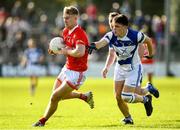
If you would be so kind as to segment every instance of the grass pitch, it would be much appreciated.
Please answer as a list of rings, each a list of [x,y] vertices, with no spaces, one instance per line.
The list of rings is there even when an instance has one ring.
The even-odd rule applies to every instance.
[[[132,116],[134,120],[135,125],[123,125],[119,122],[123,117],[117,107],[113,92],[113,79],[88,78],[83,86],[82,85],[79,91],[85,92],[91,90],[94,92],[95,108],[91,110],[88,105],[84,102],[80,100],[76,99],[71,100],[67,100],[60,102],[58,108],[56,112],[48,121],[45,127],[41,128],[33,128],[31,125],[39,119],[43,115],[51,93],[53,84],[55,77],[48,78],[40,77],[36,93],[34,97],[31,97],[29,93],[29,78],[0,78],[0,130],[10,129],[23,130],[28,130],[32,129],[39,130],[53,130],[57,129],[66,130],[85,130],[83,129],[92,130],[158,130],[171,130],[180,129],[180,78],[154,78],[154,85],[159,89],[160,93],[160,98],[158,99],[153,98],[153,103],[154,109],[153,113],[151,117],[146,116],[143,104],[130,104],[129,107]],[[145,82],[142,83],[145,85]]]

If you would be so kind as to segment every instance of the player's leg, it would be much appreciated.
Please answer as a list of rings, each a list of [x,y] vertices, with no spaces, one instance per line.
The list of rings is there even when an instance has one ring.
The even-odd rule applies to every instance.
[[[115,95],[118,107],[124,116],[125,118],[121,121],[125,124],[133,124],[133,121],[129,112],[129,109],[126,102],[125,103],[121,97],[121,93],[124,85],[124,81],[115,81],[114,84]]]
[[[143,88],[140,86],[139,86],[135,88],[135,93],[139,95],[143,95],[141,96],[147,95],[149,91],[148,90],[147,86],[143,87]]]
[[[135,89],[135,93],[139,95],[142,95],[143,96],[148,94],[149,93],[153,95],[154,97],[158,98],[159,97],[159,93],[158,89],[154,87],[151,83],[148,82],[145,87],[141,88],[141,86],[136,87]]]
[[[44,115],[44,118],[47,119],[53,115],[57,108],[58,104],[58,103],[62,98],[63,100],[63,97],[67,94],[71,93],[74,89],[72,89],[65,81],[63,82],[62,82],[61,86],[56,89],[53,92],[50,99],[49,104]]]
[[[140,86],[142,77],[142,66],[140,65],[134,66],[134,68],[132,71],[126,72],[125,76],[126,76],[125,84],[123,88],[121,96],[122,96],[122,98],[125,102],[132,103],[143,103],[145,107],[147,116],[150,116],[152,112],[153,109],[152,104],[152,99],[150,95],[144,96],[142,96],[136,93],[135,92],[137,86]]]
[[[78,92],[72,91],[74,92],[69,93],[64,96],[62,100],[71,99],[76,98],[80,99],[84,101],[89,105],[92,110],[94,107],[93,93],[91,91],[84,93]]]
[[[144,74],[147,74],[148,82],[144,88],[142,89],[149,90],[147,91],[155,97],[158,98],[159,96],[159,92],[157,88],[152,84],[152,78],[154,70],[153,64],[144,64],[143,66]]]
[[[125,124],[133,124],[133,121],[129,112],[129,109],[126,103],[127,102],[124,102],[121,96],[122,91],[124,84],[125,80],[125,76],[123,71],[124,70],[120,69],[119,64],[116,64],[114,71],[114,87],[115,95],[118,107],[124,116],[125,118],[121,121]]]
[[[45,122],[51,117],[56,110],[58,105],[59,100],[67,99],[78,98],[82,98],[82,94],[77,92],[71,92],[75,89],[78,89],[80,86],[84,81],[82,73],[71,71],[73,70],[63,69],[59,76],[58,77],[54,84],[53,91],[52,95],[50,100],[43,118],[42,118],[36,123],[32,126],[44,126]],[[92,96],[92,92],[87,92],[89,93],[83,94],[86,99],[85,100],[90,106],[92,109],[94,106],[94,104]]]
[[[53,115],[56,110],[58,106],[58,102],[67,94],[73,91],[75,89],[72,89],[65,81],[63,82],[62,82],[60,86],[55,89],[52,93],[51,97],[45,112],[43,118],[42,118],[37,122],[34,124],[32,125],[36,127],[39,126],[44,126],[46,121]],[[56,82],[55,85],[56,86],[58,85],[56,83],[57,83],[59,82]]]
[[[83,83],[84,83],[86,78],[85,73],[86,72],[79,72],[66,69],[65,70],[66,76],[66,80],[69,86],[73,88],[74,90],[78,90]],[[78,98],[84,101],[89,105],[91,109],[95,107],[94,106],[93,95],[91,91],[84,93],[82,93],[74,91],[72,92],[67,95],[65,95],[64,99],[74,98]]]
[[[148,82],[152,83],[152,81],[153,73],[147,73],[148,81]]]
[[[152,103],[152,96],[150,95],[142,96],[135,93],[135,88],[130,86],[125,85],[123,89],[122,95],[122,99],[126,102],[131,103],[142,103],[144,104],[147,116],[150,116],[151,115],[153,110]]]
[[[64,80],[66,80],[70,87],[71,87],[75,90],[78,90],[83,83],[84,83],[86,78],[84,73],[82,72],[80,72],[69,70],[68,69],[64,67],[62,70],[63,71],[59,74],[57,79],[55,83],[59,84]],[[89,104],[89,105],[91,109],[94,108],[93,93],[91,91],[84,93],[79,92],[75,91],[74,91],[70,93],[69,93],[64,96],[62,100],[76,98],[78,98],[84,101]],[[54,85],[54,86],[53,90],[57,88],[60,85]]]

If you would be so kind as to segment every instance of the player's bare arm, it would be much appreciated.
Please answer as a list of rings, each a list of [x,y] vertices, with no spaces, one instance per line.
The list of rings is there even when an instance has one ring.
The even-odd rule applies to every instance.
[[[85,52],[85,45],[81,44],[77,44],[75,49],[63,48],[57,53],[60,54],[69,55],[73,57],[78,57],[76,58],[84,56]]]
[[[152,42],[151,38],[147,37],[146,37],[144,41],[144,44],[146,44],[148,49],[149,55],[148,57],[153,57],[153,51]]]
[[[144,45],[143,44],[139,44],[138,52],[141,59],[142,58],[144,57]]]
[[[104,40],[102,40],[95,42],[96,48],[99,49],[103,47],[108,44],[106,40],[102,39]]]
[[[106,40],[102,39],[104,40],[100,40],[96,42],[91,43],[88,49],[88,53],[91,54],[93,50],[96,50],[101,48],[108,44]]]
[[[109,51],[106,61],[106,63],[102,71],[102,74],[103,78],[106,78],[106,76],[111,66],[114,62],[116,57],[115,55],[115,51],[113,49],[109,49]]]

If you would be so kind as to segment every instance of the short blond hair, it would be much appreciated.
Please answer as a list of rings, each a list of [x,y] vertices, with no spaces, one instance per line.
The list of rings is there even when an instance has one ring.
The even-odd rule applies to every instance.
[[[64,7],[64,8],[63,12],[69,15],[79,15],[79,10],[74,6],[68,6]]]

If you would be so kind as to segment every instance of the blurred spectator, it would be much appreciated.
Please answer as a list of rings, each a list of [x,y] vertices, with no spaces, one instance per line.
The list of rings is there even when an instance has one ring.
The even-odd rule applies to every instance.
[[[1,9],[0,7],[0,76],[2,76],[2,67],[4,55],[4,51],[6,53],[4,49],[3,49],[5,45],[5,41],[7,36],[7,31],[5,26],[5,22],[8,15],[5,10],[6,9],[2,7]]]
[[[120,13],[120,4],[118,2],[114,2],[113,1],[112,6],[111,12],[116,12]]]
[[[48,17],[46,14],[42,14],[40,17],[40,22],[38,26],[39,28],[40,33],[45,34],[49,34],[49,30]]]
[[[5,11],[5,8],[0,8],[0,42],[1,42],[5,41],[7,33],[6,27],[5,26],[5,22],[8,15]],[[1,45],[0,44],[0,46],[1,46]]]
[[[128,0],[125,0],[122,4],[122,6],[120,8],[120,12],[124,14],[130,19],[131,15],[131,8]]]
[[[16,0],[12,9],[11,14],[13,17],[22,17],[22,15],[23,11],[21,5],[22,7],[22,4],[20,0],[17,0],[17,2]]]
[[[86,12],[90,20],[92,20],[92,21],[96,19],[97,17],[97,7],[93,4],[91,2],[91,5],[90,3],[86,9]]]
[[[30,80],[30,94],[33,96],[38,83],[38,76],[40,76],[41,72],[41,65],[43,64],[44,60],[44,55],[41,49],[37,47],[37,43],[36,43],[35,39],[31,38],[27,41],[28,48],[26,49],[22,58],[21,65],[26,68],[27,74],[28,76],[29,74]]]
[[[59,29],[60,29],[64,28],[64,24],[63,20],[62,13],[60,10],[57,14],[56,18],[55,19],[55,23],[58,28]]]
[[[148,52],[147,45],[145,44],[142,45],[141,44],[139,49],[141,49],[142,46],[144,48],[142,48],[144,53],[142,57],[141,55],[141,60],[143,67],[143,71],[144,75],[147,75],[148,82],[151,83],[152,83],[154,71],[155,70],[154,67],[155,59],[154,58],[152,59],[148,59],[143,56],[145,56],[149,55]],[[154,44],[156,44],[154,39],[150,38],[152,39],[153,55],[155,55],[156,47],[156,45]]]
[[[163,39],[164,31],[164,25],[166,21],[162,21],[162,20],[159,16],[155,15],[154,14],[152,21],[152,29],[155,35],[155,39],[157,40],[158,44],[162,44],[163,40],[162,42]]]
[[[26,9],[26,17],[28,18],[26,18],[29,23],[32,24],[36,24],[34,23],[38,20],[35,19],[37,19],[35,7],[35,3],[31,1],[29,2],[28,3]]]
[[[144,24],[145,20],[141,10],[136,10],[135,13],[134,21],[133,24],[136,25],[138,30],[140,30],[141,29],[143,24]]]

